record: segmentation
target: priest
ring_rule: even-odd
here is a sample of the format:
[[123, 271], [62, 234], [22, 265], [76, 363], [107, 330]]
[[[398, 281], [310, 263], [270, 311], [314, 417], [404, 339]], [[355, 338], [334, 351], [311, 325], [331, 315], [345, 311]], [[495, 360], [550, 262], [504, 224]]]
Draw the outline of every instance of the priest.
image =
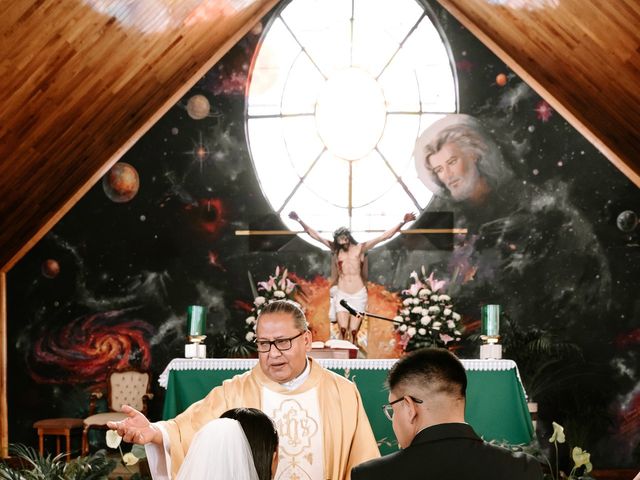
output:
[[330, 478], [336, 480], [349, 479], [352, 466], [379, 456], [379, 451], [358, 390], [350, 381], [322, 367], [306, 355], [311, 349], [312, 337], [304, 314], [298, 306], [291, 302], [284, 300], [270, 303], [263, 308], [257, 320], [256, 333], [259, 363], [251, 370], [224, 381], [222, 385], [214, 388], [209, 394], [172, 420], [150, 423], [144, 415], [127, 405], [121, 410], [129, 415], [124, 421], [108, 423], [109, 428], [116, 430], [126, 441], [145, 445], [149, 462], [154, 478], [175, 478], [193, 438], [198, 430], [230, 408], [243, 407], [259, 408], [273, 419], [279, 434], [279, 464], [274, 478], [279, 480], [301, 478], [320, 480]]

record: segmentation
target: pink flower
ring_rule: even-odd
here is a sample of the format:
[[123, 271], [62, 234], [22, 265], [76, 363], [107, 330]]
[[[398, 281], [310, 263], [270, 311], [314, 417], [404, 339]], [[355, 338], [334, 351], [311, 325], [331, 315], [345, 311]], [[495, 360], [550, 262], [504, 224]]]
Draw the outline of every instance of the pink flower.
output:
[[286, 267], [283, 271], [283, 273], [282, 277], [280, 281], [280, 288], [284, 290], [286, 289], [287, 282], [286, 284], [287, 276], [287, 270]]
[[406, 350], [406, 348], [411, 338], [410, 336], [409, 336], [405, 333], [403, 333], [400, 337], [399, 343], [402, 348], [402, 350]]
[[286, 279], [286, 285], [285, 292], [288, 294], [290, 294], [294, 289], [296, 285], [291, 281], [292, 280]]
[[445, 345], [451, 341], [452, 341], [454, 340], [455, 339], [447, 334], [444, 334], [440, 333], [439, 336]]
[[422, 287], [420, 284], [416, 283], [413, 283], [408, 290], [405, 290], [408, 294], [414, 297], [417, 296], [418, 292], [420, 291]]
[[275, 281], [274, 277], [270, 276], [268, 281], [266, 282], [260, 282], [259, 281], [258, 286], [267, 291], [271, 291], [275, 286]]
[[437, 280], [434, 278], [434, 274], [432, 271], [431, 273], [427, 280], [428, 283], [432, 292], [435, 292], [444, 286], [446, 282], [445, 281]]

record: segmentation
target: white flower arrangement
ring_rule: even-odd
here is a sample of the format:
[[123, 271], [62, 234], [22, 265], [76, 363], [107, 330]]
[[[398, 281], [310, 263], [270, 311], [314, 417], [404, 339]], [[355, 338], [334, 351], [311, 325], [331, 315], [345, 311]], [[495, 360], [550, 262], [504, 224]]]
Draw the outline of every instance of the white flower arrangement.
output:
[[259, 295], [254, 298], [253, 303], [253, 307], [249, 315], [244, 319], [244, 340], [252, 345], [255, 338], [255, 331], [257, 318], [264, 306], [278, 300], [288, 300], [293, 302], [300, 306], [293, 298], [299, 286], [292, 279], [287, 269], [277, 266], [274, 275], [270, 275], [267, 281], [257, 282], [257, 290]]
[[421, 267], [421, 277], [414, 271], [409, 275], [413, 282], [408, 289], [401, 291], [402, 303], [394, 320], [402, 323], [396, 323], [394, 328], [399, 338], [399, 343], [405, 351], [413, 350], [424, 347], [448, 347], [453, 343], [460, 342], [463, 328], [460, 323], [461, 317], [454, 309], [451, 297], [440, 290], [444, 287], [445, 281], [436, 280], [433, 273], [426, 277], [425, 267]]

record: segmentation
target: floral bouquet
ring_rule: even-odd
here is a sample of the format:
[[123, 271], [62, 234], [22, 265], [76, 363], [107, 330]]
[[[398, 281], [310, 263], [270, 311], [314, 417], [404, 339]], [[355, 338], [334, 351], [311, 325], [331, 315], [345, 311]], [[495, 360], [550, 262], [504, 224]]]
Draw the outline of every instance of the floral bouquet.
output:
[[399, 343], [405, 352], [425, 347], [448, 347], [451, 342], [460, 342], [462, 329], [460, 322], [461, 316], [454, 311], [451, 298], [442, 291], [445, 282], [434, 278], [433, 271], [427, 278], [424, 265], [421, 269], [421, 277], [414, 271], [409, 275], [413, 282], [409, 288], [401, 292], [402, 304], [395, 319], [398, 323], [393, 327], [399, 336]]
[[250, 315], [245, 320], [245, 341], [252, 343], [255, 338], [255, 330], [257, 318], [264, 305], [271, 303], [277, 300], [289, 300], [299, 305], [293, 300], [294, 296], [298, 289], [298, 285], [290, 278], [287, 269], [277, 266], [274, 275], [270, 276], [267, 281], [258, 282], [257, 287], [257, 291], [259, 295], [254, 298], [253, 305]]

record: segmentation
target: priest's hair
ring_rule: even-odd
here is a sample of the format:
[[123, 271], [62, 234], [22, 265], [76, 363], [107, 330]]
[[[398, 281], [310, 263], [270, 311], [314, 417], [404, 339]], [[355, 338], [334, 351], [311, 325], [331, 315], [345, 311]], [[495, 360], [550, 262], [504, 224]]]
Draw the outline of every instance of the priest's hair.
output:
[[289, 314], [293, 317], [295, 328], [301, 331], [308, 331], [308, 323], [304, 313], [297, 303], [289, 300], [276, 300], [269, 303], [263, 307], [258, 316], [256, 326], [259, 322], [261, 317], [267, 314], [280, 313]]

